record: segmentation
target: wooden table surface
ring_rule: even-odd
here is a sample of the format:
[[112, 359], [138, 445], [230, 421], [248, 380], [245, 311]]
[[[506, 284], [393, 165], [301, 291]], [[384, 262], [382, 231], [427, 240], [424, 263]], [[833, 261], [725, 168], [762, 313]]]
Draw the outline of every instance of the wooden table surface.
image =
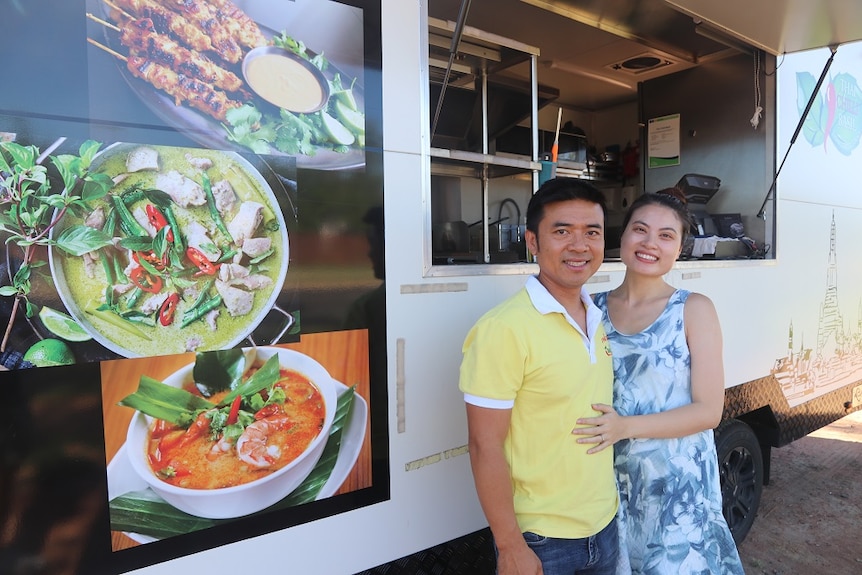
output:
[[[194, 362], [195, 354], [188, 354], [107, 361], [101, 363], [101, 378], [105, 435], [106, 463], [110, 463], [124, 442], [127, 429], [134, 411], [130, 408], [117, 405], [120, 400], [136, 390], [141, 374], [161, 380], [182, 367]], [[356, 393], [369, 402], [369, 367], [367, 330], [352, 330], [317, 334], [303, 335], [300, 342], [281, 346], [307, 354], [324, 366], [333, 378], [347, 386], [356, 385]], [[371, 486], [370, 414], [358, 461], [335, 495]], [[115, 551], [139, 545], [121, 532], [112, 532], [112, 544]]]

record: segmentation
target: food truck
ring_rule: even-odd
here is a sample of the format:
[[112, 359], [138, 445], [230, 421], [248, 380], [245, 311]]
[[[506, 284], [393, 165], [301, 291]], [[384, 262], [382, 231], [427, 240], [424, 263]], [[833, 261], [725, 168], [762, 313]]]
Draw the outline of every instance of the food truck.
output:
[[726, 518], [738, 542], [754, 527], [761, 491], [770, 478], [770, 452], [862, 406], [862, 272], [854, 251], [862, 242], [862, 200], [855, 190], [862, 123], [862, 8], [850, 3], [532, 0], [183, 0], [4, 1], [0, 37], [5, 72], [0, 95], [0, 266], [1, 370], [0, 572], [89, 574], [270, 571], [309, 573], [493, 573], [494, 550], [471, 478], [463, 397], [457, 387], [462, 342], [472, 323], [538, 271], [523, 241], [529, 195], [548, 177], [584, 178], [602, 190], [608, 203], [605, 261], [587, 286], [593, 293], [614, 288], [623, 278], [618, 233], [627, 206], [642, 192], [676, 186], [685, 196], [698, 224], [667, 281], [708, 295], [716, 304], [724, 336], [726, 407], [716, 435]]

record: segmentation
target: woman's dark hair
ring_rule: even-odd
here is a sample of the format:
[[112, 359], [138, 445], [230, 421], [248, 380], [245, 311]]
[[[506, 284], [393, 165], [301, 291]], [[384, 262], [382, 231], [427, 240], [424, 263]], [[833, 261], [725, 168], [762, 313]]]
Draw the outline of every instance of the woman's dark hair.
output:
[[682, 231], [681, 244], [684, 244], [694, 225], [695, 227], [695, 220], [687, 208], [685, 198], [681, 191], [677, 188], [666, 188], [654, 193], [647, 193], [640, 196], [634, 200], [626, 213], [622, 223], [622, 228], [623, 232], [626, 230], [634, 212], [640, 208], [647, 205], [658, 205], [666, 207], [674, 211], [682, 225]]
[[526, 215], [526, 225], [527, 229], [538, 235], [538, 226], [544, 215], [544, 207], [549, 204], [571, 200], [583, 200], [600, 205], [604, 217], [606, 213], [606, 202], [603, 193], [587, 182], [573, 178], [560, 177], [547, 180], [531, 198], [528, 204]]

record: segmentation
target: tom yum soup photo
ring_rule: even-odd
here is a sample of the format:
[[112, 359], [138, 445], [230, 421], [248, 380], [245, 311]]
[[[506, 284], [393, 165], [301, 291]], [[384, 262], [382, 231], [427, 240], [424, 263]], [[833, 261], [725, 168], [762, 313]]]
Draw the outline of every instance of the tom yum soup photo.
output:
[[210, 517], [226, 517], [254, 512], [282, 499], [304, 480], [319, 459], [332, 423], [337, 399], [333, 380], [321, 366], [303, 354], [276, 348], [252, 348], [248, 351], [230, 350], [197, 354], [195, 363], [161, 382], [146, 376], [141, 377], [137, 391], [119, 402], [138, 411], [129, 428], [126, 448], [133, 467], [157, 493], [183, 511]]
[[113, 185], [103, 197], [90, 201], [90, 211], [85, 214], [68, 213], [54, 231], [54, 239], [73, 236], [105, 238], [98, 248], [76, 255], [52, 248], [49, 255], [54, 282], [67, 309], [100, 344], [125, 357], [148, 356], [233, 347], [249, 335], [273, 307], [286, 274], [289, 257], [285, 220], [270, 186], [250, 163], [237, 154], [212, 150], [114, 144], [94, 158], [90, 171], [108, 177]]

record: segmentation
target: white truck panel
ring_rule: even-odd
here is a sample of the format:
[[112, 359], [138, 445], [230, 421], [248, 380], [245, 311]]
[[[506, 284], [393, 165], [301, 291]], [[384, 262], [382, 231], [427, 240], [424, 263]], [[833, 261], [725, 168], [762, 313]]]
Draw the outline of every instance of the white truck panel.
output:
[[[516, 292], [536, 266], [521, 266], [522, 273], [467, 277], [448, 270], [445, 278], [426, 274], [422, 255], [427, 246], [428, 159], [422, 153], [427, 135], [426, 118], [417, 103], [427, 98], [419, 65], [425, 45], [421, 2], [382, 0], [384, 145], [387, 270], [389, 412], [391, 499], [385, 502], [148, 567], [134, 573], [157, 575], [184, 572], [243, 573], [250, 564], [262, 571], [287, 570], [298, 573], [354, 573], [483, 528], [485, 522], [476, 499], [466, 449], [467, 436], [463, 400], [457, 386], [461, 344], [470, 325], [491, 306]], [[821, 306], [827, 286], [831, 224], [836, 225], [838, 301], [846, 329], [858, 330], [862, 283], [862, 270], [853, 254], [862, 241], [862, 195], [858, 194], [858, 151], [851, 158], [830, 147], [813, 147], [800, 138], [779, 181], [777, 261], [683, 262], [668, 277], [675, 286], [703, 292], [714, 300], [724, 329], [727, 385], [732, 386], [769, 375], [774, 362], [787, 353], [788, 327], [792, 322], [797, 347], [816, 343]], [[797, 120], [795, 92], [782, 83], [794, 81], [794, 70], [818, 73], [828, 52], [784, 56], [779, 85], [779, 158]], [[610, 262], [599, 271], [590, 291], [610, 290], [622, 279], [622, 265]], [[860, 50], [849, 46], [840, 50], [833, 75]]]

